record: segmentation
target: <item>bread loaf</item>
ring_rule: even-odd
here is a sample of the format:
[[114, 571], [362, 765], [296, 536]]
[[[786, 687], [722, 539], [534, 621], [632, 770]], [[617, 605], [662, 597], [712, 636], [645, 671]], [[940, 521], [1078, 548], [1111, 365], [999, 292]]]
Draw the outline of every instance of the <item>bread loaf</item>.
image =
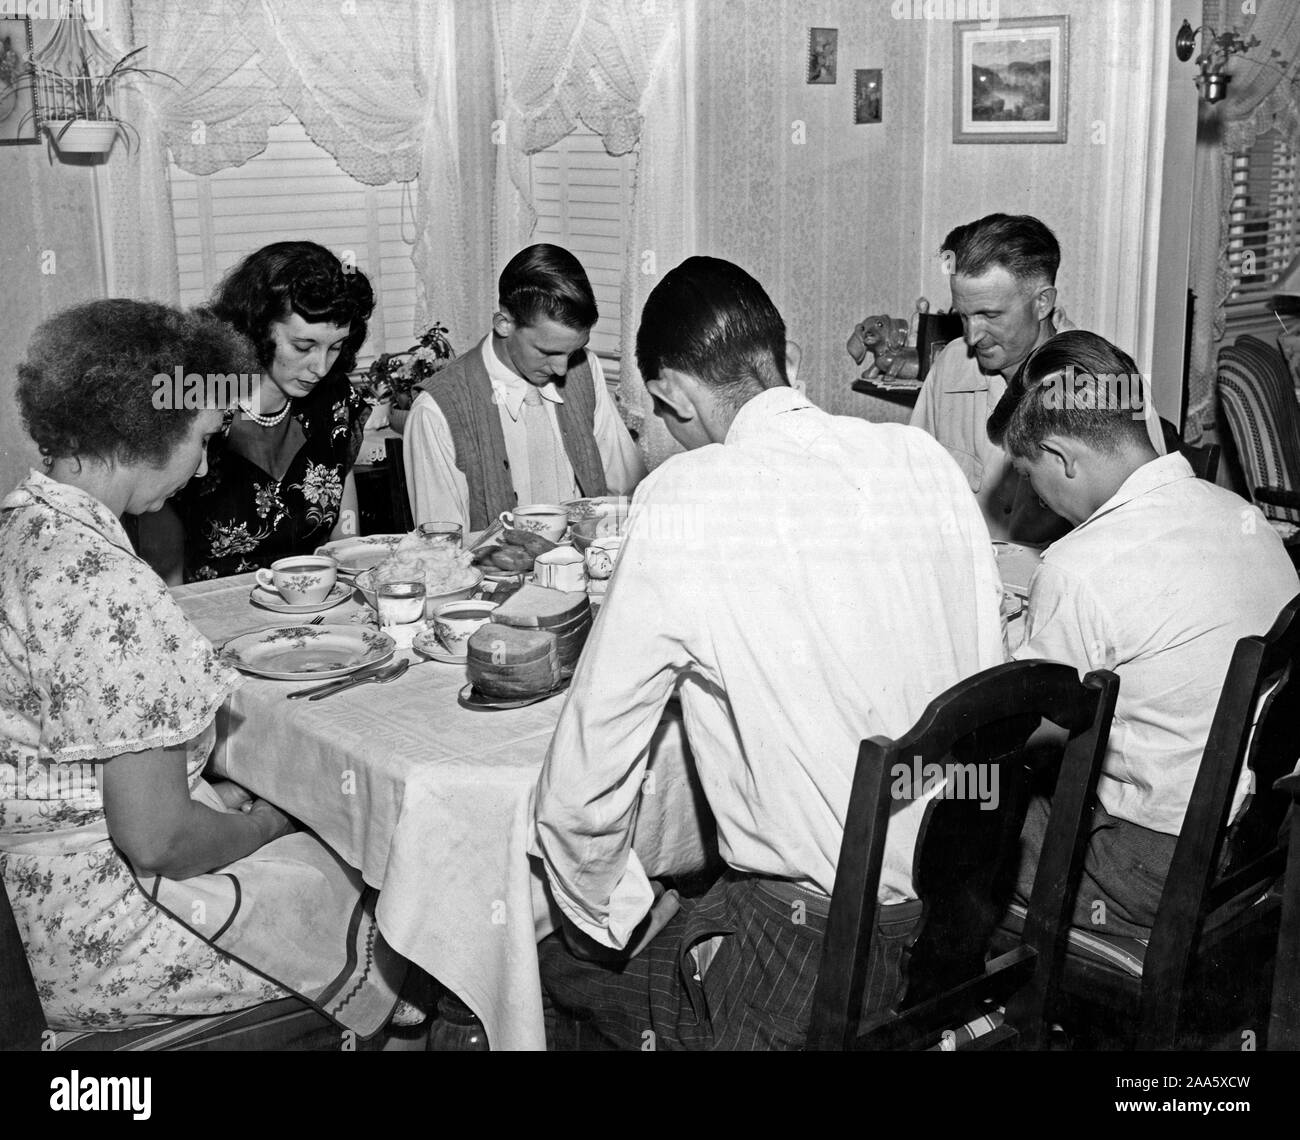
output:
[[590, 605], [585, 591], [565, 592], [530, 584], [521, 589], [503, 603], [494, 613], [494, 621], [507, 625], [523, 628], [551, 629], [569, 626], [584, 614], [590, 616]]
[[561, 667], [556, 638], [550, 632], [516, 628], [493, 622], [482, 626], [472, 634], [468, 644], [467, 670], [470, 681], [479, 692], [487, 696], [508, 699], [532, 696], [551, 691], [561, 683]]

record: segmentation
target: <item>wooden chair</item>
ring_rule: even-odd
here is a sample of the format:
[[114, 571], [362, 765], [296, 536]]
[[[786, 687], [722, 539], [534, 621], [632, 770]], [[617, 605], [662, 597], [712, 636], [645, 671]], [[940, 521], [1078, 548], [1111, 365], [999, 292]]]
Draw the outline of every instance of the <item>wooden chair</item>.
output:
[[415, 527], [405, 476], [403, 453], [403, 441], [401, 437], [385, 438], [386, 461], [389, 469], [388, 482], [391, 498], [393, 523], [398, 531], [411, 532]]
[[[111, 1051], [221, 1051], [286, 1050], [339, 1051], [344, 1045], [344, 1033], [335, 1023], [301, 1000], [290, 997], [237, 1012], [206, 1017], [173, 1018], [161, 1026], [113, 1031], [80, 1032], [48, 1029], [21, 938], [4, 885], [0, 879], [0, 1050]], [[355, 1042], [358, 1050], [377, 1048], [382, 1042], [382, 1034], [368, 1042]]]
[[[1028, 661], [996, 666], [956, 685], [934, 700], [911, 731], [895, 741], [877, 737], [862, 742], [853, 781], [808, 1037], [811, 1049], [928, 1048], [974, 1014], [984, 1013], [986, 1000], [1011, 1001], [1005, 1022], [994, 1032], [973, 1042], [979, 1048], [1006, 1044], [1019, 1033], [1022, 1048], [1042, 1048], [1045, 1037], [1045, 1007], [1051, 998], [1082, 865], [1084, 820], [1106, 747], [1118, 686], [1114, 673], [1096, 671], [1081, 682], [1074, 668], [1054, 662]], [[917, 764], [986, 766], [998, 802], [993, 810], [973, 796], [933, 798], [926, 807], [914, 857], [913, 882], [922, 906], [920, 921], [904, 952], [902, 984], [890, 1011], [862, 1023], [859, 1018], [894, 783]], [[1009, 900], [1033, 775], [1026, 743], [1044, 718], [1068, 730], [1070, 737], [1060, 769], [1052, 819], [1032, 895], [1029, 922], [1019, 943], [986, 965], [989, 938]]]
[[1284, 875], [1279, 934], [1267, 1044], [1270, 1050], [1300, 1050], [1300, 774], [1291, 774], [1276, 782], [1275, 789], [1291, 798], [1287, 866]]
[[1219, 351], [1217, 381], [1219, 401], [1238, 455], [1250, 496], [1268, 518], [1300, 525], [1300, 413], [1295, 388], [1282, 354], [1275, 347], [1256, 337], [1245, 335]]
[[[1100, 1045], [1143, 1049], [1204, 1048], [1223, 1043], [1240, 1049], [1242, 1032], [1263, 1029], [1270, 980], [1268, 967], [1278, 938], [1281, 898], [1276, 886], [1286, 859], [1278, 834], [1290, 798], [1273, 788], [1277, 779], [1295, 767], [1300, 743], [1300, 595], [1286, 605], [1267, 635], [1239, 640], [1227, 673], [1149, 940], [1108, 936], [1089, 930], [1070, 930], [1056, 1018], [1066, 1024], [1090, 1027]], [[1229, 827], [1230, 804], [1244, 763], [1254, 772], [1255, 791], [1241, 817]]]

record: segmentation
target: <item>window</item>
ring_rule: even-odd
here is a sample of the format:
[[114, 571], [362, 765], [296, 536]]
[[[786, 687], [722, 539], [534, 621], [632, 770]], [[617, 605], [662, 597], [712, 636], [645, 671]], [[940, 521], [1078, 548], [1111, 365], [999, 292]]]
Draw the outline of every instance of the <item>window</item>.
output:
[[538, 216], [533, 241], [554, 243], [571, 251], [584, 266], [592, 285], [600, 315], [589, 345], [600, 359], [608, 380], [613, 383], [619, 375], [620, 355], [622, 277], [627, 257], [627, 236], [636, 161], [632, 153], [616, 157], [608, 155], [598, 134], [581, 127], [550, 148], [531, 156], [532, 201]]
[[376, 309], [357, 365], [363, 369], [379, 352], [404, 350], [415, 341], [416, 277], [411, 257], [414, 246], [414, 185], [400, 182], [371, 188], [345, 174], [331, 155], [313, 142], [295, 117], [270, 129], [268, 148], [245, 164], [205, 176], [194, 176], [172, 164], [169, 169], [182, 305], [188, 307], [208, 301], [221, 277], [244, 256], [269, 243], [285, 240], [315, 240], [341, 257], [349, 250], [370, 280], [376, 295]]
[[1229, 264], [1238, 283], [1229, 296], [1224, 310], [1229, 335], [1268, 323], [1278, 329], [1272, 313], [1272, 293], [1279, 276], [1300, 251], [1300, 212], [1297, 208], [1296, 150], [1280, 134], [1272, 131], [1258, 136], [1251, 150], [1233, 157], [1233, 196], [1230, 212], [1228, 250]]

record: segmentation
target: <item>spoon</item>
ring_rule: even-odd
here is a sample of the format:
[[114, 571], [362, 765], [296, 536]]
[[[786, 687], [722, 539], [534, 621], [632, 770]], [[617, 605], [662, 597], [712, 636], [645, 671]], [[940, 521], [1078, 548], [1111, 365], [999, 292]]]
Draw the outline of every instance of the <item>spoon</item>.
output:
[[345, 679], [338, 686], [311, 696], [307, 699], [314, 701], [326, 698], [360, 685], [371, 682], [380, 683], [385, 683], [395, 680], [404, 674], [410, 666], [410, 662], [405, 659], [392, 665], [363, 675]]

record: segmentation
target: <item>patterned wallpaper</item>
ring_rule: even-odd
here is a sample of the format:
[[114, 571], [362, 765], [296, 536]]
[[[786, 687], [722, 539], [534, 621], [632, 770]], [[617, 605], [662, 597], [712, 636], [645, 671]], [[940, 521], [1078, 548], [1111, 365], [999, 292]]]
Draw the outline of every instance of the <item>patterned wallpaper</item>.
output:
[[[849, 390], [857, 371], [843, 346], [854, 324], [870, 312], [907, 316], [922, 293], [939, 309], [951, 304], [936, 247], [952, 226], [995, 211], [1034, 213], [1054, 228], [1063, 245], [1060, 297], [1075, 322], [1101, 317], [1096, 297], [1115, 280], [1116, 266], [1099, 265], [1098, 231], [1117, 221], [1115, 204], [1142, 190], [1147, 171], [1116, 161], [1130, 126], [1117, 111], [1136, 59], [1150, 48], [1127, 0], [999, 0], [1000, 16], [1070, 15], [1069, 140], [1065, 144], [961, 145], [952, 144], [952, 26], [949, 21], [893, 19], [888, 0], [709, 0], [700, 5], [698, 131], [701, 252], [732, 259], [754, 274], [772, 295], [804, 353], [801, 373], [813, 399], [828, 410], [882, 420], [900, 418], [899, 409]], [[807, 85], [804, 68], [809, 25], [839, 28], [838, 83]], [[883, 123], [853, 124], [853, 70], [883, 68]]]

